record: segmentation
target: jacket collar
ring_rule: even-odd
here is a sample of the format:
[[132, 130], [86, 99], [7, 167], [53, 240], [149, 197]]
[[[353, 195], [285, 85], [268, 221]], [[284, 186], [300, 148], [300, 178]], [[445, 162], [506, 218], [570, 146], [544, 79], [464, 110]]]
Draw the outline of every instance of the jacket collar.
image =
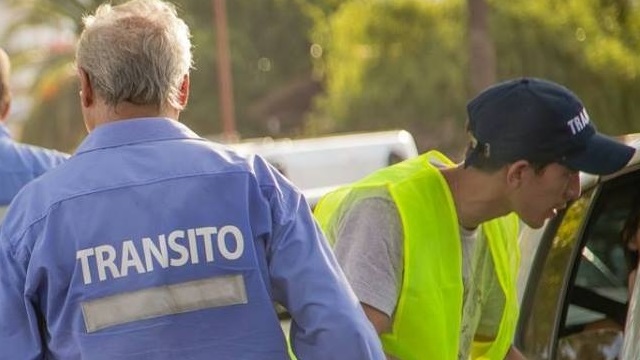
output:
[[167, 118], [137, 118], [135, 119], [120, 120], [98, 126], [84, 139], [77, 149], [75, 153], [79, 154], [95, 150], [147, 142], [176, 139], [203, 139], [184, 125], [175, 120]]
[[12, 138], [11, 134], [8, 128], [5, 124], [0, 122], [0, 138]]

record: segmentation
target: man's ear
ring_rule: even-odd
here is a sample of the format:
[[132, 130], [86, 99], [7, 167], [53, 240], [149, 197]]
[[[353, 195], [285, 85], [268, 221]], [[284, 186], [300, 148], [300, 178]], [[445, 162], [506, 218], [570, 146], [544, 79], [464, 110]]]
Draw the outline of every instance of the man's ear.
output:
[[188, 101], [190, 88], [190, 78], [188, 74], [187, 73], [184, 77], [180, 87], [179, 98], [179, 102], [182, 107], [186, 106]]
[[506, 185], [510, 188], [516, 188], [520, 187], [523, 183], [528, 172], [532, 170], [531, 166], [529, 162], [525, 160], [519, 160], [509, 165], [508, 165], [506, 173]]
[[9, 117], [8, 116], [10, 112], [11, 107], [11, 103], [10, 101], [5, 104], [4, 108], [1, 109], [0, 116], [0, 121], [5, 119]]
[[95, 100], [91, 82], [89, 75], [82, 68], [78, 68], [78, 75], [80, 83], [80, 91], [79, 96], [80, 94], [81, 103], [83, 107], [89, 107], [93, 104]]

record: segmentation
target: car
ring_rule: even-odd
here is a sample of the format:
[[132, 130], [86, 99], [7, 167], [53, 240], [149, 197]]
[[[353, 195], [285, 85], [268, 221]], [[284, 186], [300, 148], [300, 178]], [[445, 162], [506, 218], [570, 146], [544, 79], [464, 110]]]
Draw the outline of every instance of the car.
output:
[[626, 334], [620, 359], [640, 359], [640, 276], [637, 276], [636, 279], [633, 292], [629, 306], [631, 310], [628, 312], [625, 333]]
[[[637, 153], [625, 168], [611, 175], [599, 176], [580, 173], [581, 196], [538, 229], [523, 226], [520, 233], [521, 260], [518, 278], [518, 297], [521, 309], [514, 343], [528, 359], [582, 360], [599, 359], [640, 360], [640, 276], [633, 295], [629, 294], [628, 283], [629, 269], [625, 260], [625, 250], [620, 234], [625, 220], [640, 191], [640, 158]], [[619, 138], [636, 149], [640, 148], [640, 134], [633, 134]]]
[[388, 130], [384, 131], [349, 133], [343, 133], [311, 138], [273, 140], [269, 138], [251, 139], [235, 144], [229, 144], [232, 148], [243, 154], [259, 154], [273, 165], [294, 184], [302, 191], [311, 207], [325, 194], [341, 185], [349, 183], [359, 179], [378, 169], [418, 155], [418, 151], [413, 136], [407, 130]]

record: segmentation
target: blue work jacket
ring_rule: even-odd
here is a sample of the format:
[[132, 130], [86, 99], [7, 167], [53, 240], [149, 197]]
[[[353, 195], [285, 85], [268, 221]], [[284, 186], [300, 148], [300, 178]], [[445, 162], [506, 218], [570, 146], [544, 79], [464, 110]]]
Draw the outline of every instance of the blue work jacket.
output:
[[66, 160], [69, 155], [57, 151], [16, 142], [11, 136], [8, 129], [4, 124], [0, 123], [0, 206], [7, 206], [18, 192], [25, 184]]
[[0, 238], [0, 359], [218, 359], [288, 359], [287, 346], [273, 302], [283, 304], [292, 315], [291, 342], [298, 359], [384, 359], [377, 335], [360, 308], [299, 191], [259, 156], [242, 157], [221, 145], [206, 141], [178, 122], [170, 119], [146, 118], [112, 122], [95, 128], [68, 161], [28, 184], [16, 198], [8, 211]]

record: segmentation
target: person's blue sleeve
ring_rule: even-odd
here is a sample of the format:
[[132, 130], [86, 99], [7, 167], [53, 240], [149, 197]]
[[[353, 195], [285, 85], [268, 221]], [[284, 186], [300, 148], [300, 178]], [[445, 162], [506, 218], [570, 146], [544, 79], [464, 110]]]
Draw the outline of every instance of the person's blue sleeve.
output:
[[23, 251], [15, 251], [9, 243], [5, 226], [0, 231], [0, 360], [22, 359], [27, 360], [43, 359], [41, 341], [39, 329], [39, 318], [29, 294], [25, 292], [25, 281], [27, 274], [27, 253]]
[[283, 181], [271, 198], [274, 225], [269, 253], [269, 269], [275, 300], [283, 304], [292, 316], [290, 339], [293, 351], [299, 359], [312, 360], [348, 359], [352, 360], [369, 359], [385, 359], [379, 339], [373, 327], [367, 318], [338, 265], [306, 202], [300, 193]]

